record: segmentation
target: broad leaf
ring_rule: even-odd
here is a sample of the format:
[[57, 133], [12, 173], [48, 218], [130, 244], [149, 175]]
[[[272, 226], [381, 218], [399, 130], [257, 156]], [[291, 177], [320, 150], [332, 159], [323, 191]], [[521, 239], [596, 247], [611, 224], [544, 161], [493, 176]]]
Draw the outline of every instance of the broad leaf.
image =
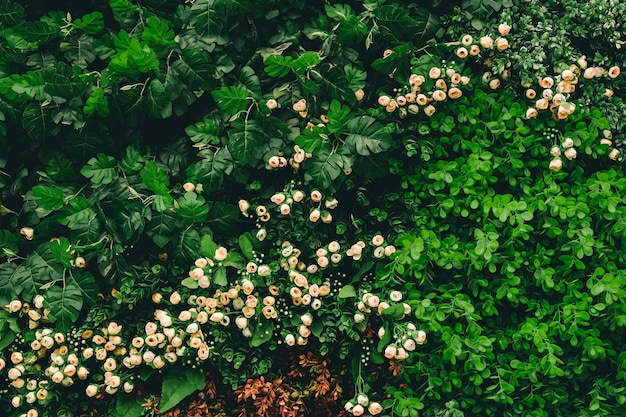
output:
[[66, 268], [71, 268], [71, 260], [72, 256], [71, 251], [71, 246], [69, 240], [66, 238], [59, 238], [53, 239], [50, 243], [50, 251], [54, 259], [62, 264]]
[[154, 16], [152, 16], [147, 19], [147, 24], [142, 34], [142, 40], [153, 50], [158, 54], [164, 56], [173, 48], [177, 45], [174, 41], [175, 33], [171, 30], [167, 21]]
[[228, 147], [231, 153], [238, 161], [240, 163], [245, 165], [251, 162], [258, 151], [260, 146], [264, 139], [264, 135], [258, 124], [255, 120], [249, 120], [247, 121], [240, 121], [233, 123], [228, 133], [230, 141]]
[[357, 154], [364, 156], [379, 153], [390, 148], [393, 142], [390, 134], [385, 129], [384, 125], [373, 118], [369, 116], [360, 116], [351, 120], [347, 125], [346, 132], [348, 135], [345, 140], [346, 145], [355, 148]]
[[81, 169], [81, 173], [86, 177], [90, 179], [93, 184], [109, 184], [117, 177], [116, 166], [116, 161], [114, 157], [100, 153], [95, 157], [90, 159], [87, 164]]
[[184, 49], [179, 59], [172, 63], [172, 68], [177, 74], [181, 80], [183, 80], [191, 90], [210, 90], [213, 83], [213, 74], [214, 68], [210, 60], [209, 55], [204, 52], [190, 49]]
[[205, 221], [209, 212], [209, 207], [206, 203], [203, 197], [191, 192], [187, 192], [182, 198], [178, 200], [178, 208], [176, 212], [179, 217], [183, 222], [184, 225], [188, 225], [196, 223], [201, 223]]
[[53, 122], [47, 108], [37, 103], [30, 103], [24, 110], [22, 116], [22, 125], [31, 139], [45, 139], [55, 135], [59, 129]]
[[78, 28], [82, 30], [86, 33], [91, 35], [95, 35], [104, 29], [104, 17], [102, 12], [98, 11], [94, 11], [94, 12], [86, 14], [79, 18], [74, 20], [73, 24]]
[[159, 407], [159, 412], [164, 412], [169, 410], [177, 405], [184, 399], [195, 391], [204, 389], [205, 377], [203, 371], [199, 368], [188, 368], [173, 366], [169, 371], [163, 382], [161, 391], [162, 395]]
[[336, 153], [332, 153], [325, 150], [308, 161], [307, 162], [308, 168], [305, 172], [305, 179], [308, 181], [312, 181], [324, 188], [329, 188], [336, 179], [341, 175], [343, 167], [343, 158]]
[[0, 26], [7, 28], [11, 27], [22, 21], [24, 17], [25, 12], [24, 7], [19, 4], [18, 2], [6, 0], [0, 0]]
[[166, 119], [172, 115], [173, 105], [163, 83], [157, 79], [153, 79], [150, 84], [147, 90], [147, 101], [150, 114], [153, 117]]
[[75, 271], [67, 276], [67, 283], [71, 284], [80, 291], [83, 301], [86, 306], [90, 306], [96, 303], [98, 299], [98, 294], [100, 293], [100, 289], [92, 273]]
[[246, 91], [233, 86], [229, 87], [224, 87], [220, 89], [212, 91], [211, 95], [221, 109], [232, 115], [236, 114], [247, 109], [249, 104], [249, 98]]
[[264, 59], [265, 66], [264, 70], [269, 76], [274, 77], [281, 78], [286, 76], [290, 73], [291, 69], [291, 64], [293, 60], [290, 56], [274, 55], [269, 55]]
[[185, 132], [194, 143], [200, 143], [206, 145], [213, 144], [211, 145], [216, 145], [220, 144], [220, 137], [222, 133], [222, 125], [213, 119], [205, 118], [205, 119], [193, 125], [188, 126], [185, 128]]
[[41, 186], [37, 186], [33, 188], [33, 195], [37, 204], [42, 207], [46, 210], [53, 210], [61, 208], [64, 204], [64, 196], [63, 192], [60, 188], [54, 187]]
[[329, 99], [334, 99], [348, 103], [354, 103], [356, 100], [354, 93], [345, 75], [342, 70], [329, 64], [323, 64], [311, 71], [312, 80], [329, 96]]
[[70, 329], [73, 323], [78, 319], [80, 310], [82, 309], [83, 303], [80, 289], [73, 284], [67, 283], [63, 287], [54, 285], [48, 289], [44, 295], [46, 306], [51, 309], [48, 317], [50, 321], [54, 323], [58, 331], [64, 332]]

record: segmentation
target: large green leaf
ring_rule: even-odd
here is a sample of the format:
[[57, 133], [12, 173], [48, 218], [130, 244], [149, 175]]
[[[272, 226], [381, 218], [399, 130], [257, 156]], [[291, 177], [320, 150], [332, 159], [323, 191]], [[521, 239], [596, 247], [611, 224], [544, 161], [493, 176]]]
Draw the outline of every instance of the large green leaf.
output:
[[269, 75], [273, 77], [281, 78], [286, 76], [290, 73], [291, 69], [291, 65], [293, 58], [289, 56], [275, 55], [269, 55], [264, 59], [265, 67], [264, 71]]
[[110, 184], [117, 176], [116, 165], [116, 161], [114, 157], [100, 153], [95, 157], [90, 159], [87, 164], [81, 169], [81, 173], [86, 177], [90, 179], [93, 184]]
[[98, 299], [98, 294], [101, 292], [94, 276], [90, 272], [74, 271], [72, 273], [68, 274], [66, 282], [72, 285], [79, 290], [83, 301], [86, 306], [90, 306], [96, 303]]
[[23, 20], [25, 9], [18, 2], [7, 0], [0, 0], [0, 27], [10, 28]]
[[37, 103], [30, 103], [24, 110], [22, 116], [22, 125], [31, 139], [45, 139], [56, 134], [59, 129], [53, 122], [47, 108]]
[[39, 186], [33, 187], [33, 195], [37, 204], [42, 207], [46, 210], [53, 210], [61, 208], [64, 204], [64, 197], [63, 190], [57, 187]]
[[233, 86], [229, 87], [225, 87], [212, 91], [211, 94], [213, 98], [221, 109], [232, 115], [236, 114], [247, 109], [249, 104], [249, 99], [247, 91]]
[[87, 34], [94, 35], [98, 33], [104, 29], [104, 16], [102, 12], [98, 11], [94, 11], [94, 12], [86, 14], [73, 21], [74, 25], [83, 31]]
[[176, 228], [180, 226], [180, 222], [174, 214], [171, 211], [167, 210], [155, 214], [150, 222], [146, 226], [146, 234], [153, 240], [156, 245], [162, 248], [169, 243]]
[[204, 198], [193, 192], [187, 192], [182, 198], [178, 200], [178, 208], [176, 209], [176, 213], [183, 222], [183, 224], [188, 225], [196, 223], [201, 223], [205, 221], [209, 212], [209, 207], [206, 203]]
[[184, 49], [178, 60], [173, 61], [172, 68], [177, 74], [180, 79], [184, 81], [191, 90], [210, 90], [214, 82], [212, 77], [214, 69], [208, 54], [202, 51], [188, 49]]
[[224, 43], [227, 38], [227, 34], [223, 33], [223, 20], [224, 14], [214, 6], [215, 0], [197, 0], [192, 5], [189, 16], [189, 23], [195, 30], [198, 35], [215, 39], [220, 41], [220, 43]]
[[83, 301], [80, 289], [72, 283], [66, 282], [64, 286], [53, 286], [48, 289], [44, 296], [46, 304], [50, 310], [48, 317], [50, 321], [54, 323], [58, 331], [64, 332], [70, 329], [72, 325], [78, 318], [83, 305]]
[[158, 165], [155, 162], [151, 161], [146, 164], [144, 169], [140, 173], [141, 177], [145, 186], [149, 189], [157, 194], [169, 195], [168, 187], [170, 183], [169, 178], [166, 173], [159, 169]]
[[354, 93], [350, 86], [349, 82], [342, 70], [329, 64], [323, 64], [310, 71], [312, 80], [315, 81], [328, 96], [329, 99], [334, 99], [348, 103], [354, 103], [356, 100]]
[[393, 142], [390, 134], [385, 129], [384, 125], [373, 118], [369, 116], [360, 116], [351, 120], [347, 125], [346, 132], [348, 135], [345, 140], [345, 144], [355, 148], [357, 154], [364, 156], [379, 153], [390, 148]]
[[147, 24], [142, 34], [142, 40], [153, 50], [158, 54], [163, 56], [167, 54], [170, 50], [176, 46], [174, 39], [176, 34], [172, 31], [167, 21], [154, 16], [152, 16], [147, 19]]
[[31, 278], [31, 271], [22, 265], [18, 265], [13, 262], [6, 262], [1, 264], [0, 265], [0, 304], [4, 306], [10, 303], [9, 302], [17, 298], [20, 288], [15, 285]]
[[195, 391], [204, 389], [205, 377], [203, 371], [199, 368], [188, 368], [173, 366], [169, 371], [163, 382], [161, 391], [162, 395], [159, 407], [159, 412], [164, 412], [169, 410], [177, 405], [184, 399]]
[[220, 142], [220, 137], [222, 133], [222, 125], [217, 121], [206, 117], [205, 119], [192, 125], [186, 127], [185, 132], [194, 143], [200, 143], [206, 145], [212, 144], [217, 146]]
[[147, 90], [147, 101], [150, 114], [153, 117], [166, 119], [172, 116], [173, 108], [173, 104], [170, 99], [170, 97], [163, 83], [157, 79], [153, 79], [150, 84]]
[[324, 150], [324, 151], [316, 155], [311, 159], [307, 161], [307, 169], [305, 172], [305, 179], [308, 181], [312, 181], [324, 188], [329, 188], [335, 179], [336, 180], [341, 174], [343, 169], [344, 163], [342, 156], [335, 153]]
[[231, 153], [238, 161], [240, 163], [245, 165], [252, 161], [264, 139], [264, 135], [258, 124], [255, 120], [249, 120], [245, 121], [238, 121], [233, 123], [228, 131], [228, 135], [230, 140], [228, 147]]

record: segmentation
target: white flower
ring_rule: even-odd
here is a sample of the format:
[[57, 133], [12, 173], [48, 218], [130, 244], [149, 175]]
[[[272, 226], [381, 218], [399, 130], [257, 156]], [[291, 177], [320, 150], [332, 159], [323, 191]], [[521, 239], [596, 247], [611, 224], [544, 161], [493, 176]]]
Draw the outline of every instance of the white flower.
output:
[[390, 299], [393, 301], [397, 302], [402, 300], [402, 293], [399, 291], [392, 291], [390, 294]]

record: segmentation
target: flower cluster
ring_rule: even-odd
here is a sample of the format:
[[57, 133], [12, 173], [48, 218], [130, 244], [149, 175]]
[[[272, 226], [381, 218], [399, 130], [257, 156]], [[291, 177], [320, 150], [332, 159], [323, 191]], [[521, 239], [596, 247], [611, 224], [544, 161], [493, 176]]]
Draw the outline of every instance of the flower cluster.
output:
[[[470, 78], [462, 75], [452, 68], [446, 68], [443, 64], [442, 67], [432, 67], [427, 75], [428, 79], [424, 75], [412, 73], [409, 79], [409, 86], [401, 93], [396, 94], [393, 98], [388, 95], [381, 95], [378, 99], [378, 103], [385, 108], [387, 112], [391, 113], [398, 110], [401, 118], [406, 117], [407, 114], [418, 114], [421, 108], [423, 113], [430, 117], [435, 113], [436, 109], [435, 104], [443, 102], [449, 99], [457, 99], [461, 97], [463, 93], [461, 87], [466, 85], [470, 82]], [[425, 86], [431, 86], [426, 90]]]
[[351, 400], [346, 402], [344, 407], [346, 411], [355, 416], [369, 415], [373, 416], [377, 415], [381, 413], [383, 409], [382, 405], [378, 402], [370, 401], [367, 395], [361, 393], [357, 395]]

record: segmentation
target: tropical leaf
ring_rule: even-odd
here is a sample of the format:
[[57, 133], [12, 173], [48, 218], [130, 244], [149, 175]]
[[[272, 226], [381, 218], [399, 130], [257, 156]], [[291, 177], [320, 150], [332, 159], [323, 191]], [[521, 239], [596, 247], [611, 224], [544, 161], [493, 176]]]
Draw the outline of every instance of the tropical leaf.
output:
[[64, 332], [70, 329], [72, 325], [78, 318], [83, 305], [83, 301], [80, 288], [71, 283], [67, 282], [63, 287], [55, 285], [49, 288], [44, 295], [45, 302], [50, 311], [48, 315], [48, 319], [55, 324], [58, 331]]
[[182, 198], [178, 200], [178, 208], [176, 209], [176, 213], [183, 222], [184, 225], [188, 225], [196, 223], [201, 223], [205, 221], [209, 212], [209, 207], [206, 203], [205, 199], [193, 192], [189, 192], [184, 194]]
[[90, 116], [94, 114], [104, 117], [108, 115], [109, 111], [108, 101], [105, 95], [105, 91], [100, 87], [95, 88], [90, 97], [87, 98], [85, 106], [83, 107], [83, 111], [86, 115]]
[[170, 27], [167, 21], [154, 16], [152, 16], [147, 19], [147, 24], [142, 34], [142, 40], [153, 50], [158, 54], [163, 56], [168, 54], [167, 53], [177, 45], [174, 41], [175, 33]]
[[379, 153], [390, 148], [393, 142], [390, 133], [386, 131], [384, 125], [373, 118], [369, 116], [360, 116], [351, 120], [347, 125], [346, 132], [348, 135], [345, 140], [345, 145], [354, 147], [357, 154], [364, 156]]
[[310, 69], [314, 67], [320, 63], [321, 59], [318, 53], [309, 51], [303, 54], [296, 59], [291, 62], [291, 67], [298, 76], [302, 76]]
[[85, 32], [86, 34], [93, 35], [97, 34], [104, 29], [104, 17], [102, 12], [98, 11], [94, 11], [94, 12], [86, 14], [81, 17], [74, 20], [73, 24], [78, 28]]
[[227, 148], [220, 148], [214, 151], [208, 150], [202, 152], [203, 159], [191, 167], [190, 172], [197, 180], [203, 184], [204, 192], [209, 194], [220, 189], [224, 179], [224, 175], [229, 175], [232, 171], [235, 165], [231, 155]]
[[293, 58], [289, 56], [275, 55], [269, 55], [264, 59], [265, 66], [264, 70], [269, 76], [278, 78], [282, 78], [286, 76], [290, 73], [291, 69], [291, 65]]
[[64, 198], [63, 191], [57, 187], [37, 186], [33, 188], [33, 195], [37, 204], [42, 207], [46, 210], [54, 210], [59, 208], [64, 205]]
[[319, 85], [324, 92], [329, 96], [329, 99], [334, 99], [348, 103], [354, 103], [356, 99], [353, 91], [350, 87], [350, 85], [342, 70], [329, 64], [323, 64], [311, 71], [312, 80]]
[[152, 239], [157, 246], [162, 248], [169, 243], [176, 229], [180, 226], [180, 222], [172, 211], [168, 210], [155, 214], [150, 222], [146, 226], [145, 230], [147, 235], [152, 238]]
[[116, 162], [114, 157], [100, 153], [95, 157], [90, 159], [86, 165], [81, 170], [81, 174], [90, 179], [93, 184], [109, 184], [117, 177]]
[[0, 264], [0, 305], [8, 305], [13, 300], [17, 298], [22, 289], [20, 283], [32, 279], [32, 275], [29, 269], [22, 265], [18, 265], [13, 262], [7, 262]]
[[342, 156], [325, 150], [318, 154], [306, 162], [308, 167], [305, 173], [305, 179], [316, 183], [325, 188], [329, 188], [333, 182], [341, 175], [344, 163]]
[[186, 83], [189, 88], [193, 90], [210, 90], [213, 83], [213, 76], [214, 68], [208, 54], [200, 51], [189, 49], [184, 49], [178, 60], [173, 61], [172, 68], [181, 80]]
[[211, 94], [213, 98], [221, 109], [232, 115], [236, 114], [247, 109], [249, 104], [249, 99], [247, 91], [244, 90], [237, 87], [232, 86], [230, 87], [225, 87], [212, 91]]
[[229, 141], [228, 148], [233, 156], [242, 164], [247, 164], [251, 162], [258, 151], [260, 146], [264, 139], [264, 135], [258, 124], [255, 120], [250, 120], [246, 121], [238, 121], [233, 123], [228, 131]]
[[44, 139], [56, 135], [59, 129], [53, 122], [47, 108], [37, 103], [30, 103], [24, 110], [22, 116], [22, 124], [29, 137], [33, 139]]
[[220, 142], [220, 136], [222, 133], [222, 125], [215, 120], [206, 117], [205, 119], [192, 125], [186, 127], [185, 132], [194, 143], [200, 143], [206, 145], [212, 144], [217, 146]]
[[21, 22], [25, 14], [25, 10], [23, 6], [16, 2], [8, 0], [0, 0], [0, 27], [8, 28], [13, 26]]
[[159, 79], [153, 79], [150, 83], [147, 92], [147, 101], [150, 114], [153, 117], [166, 119], [172, 115], [173, 105], [171, 101], [164, 85]]
[[118, 164], [119, 169], [123, 172], [130, 174], [135, 174], [141, 171], [145, 165], [146, 161], [145, 157], [139, 150], [136, 146], [131, 145], [127, 147], [125, 151]]
[[66, 282], [72, 285], [79, 290], [84, 304], [88, 306], [94, 305], [97, 301], [100, 290], [95, 278], [90, 272], [75, 272], [68, 274]]
[[159, 412], [164, 412], [169, 410], [177, 405], [184, 399], [194, 392], [204, 388], [205, 380], [204, 372], [199, 368], [187, 368], [175, 366], [171, 367], [166, 377], [164, 378], [161, 391], [162, 395], [159, 407]]

